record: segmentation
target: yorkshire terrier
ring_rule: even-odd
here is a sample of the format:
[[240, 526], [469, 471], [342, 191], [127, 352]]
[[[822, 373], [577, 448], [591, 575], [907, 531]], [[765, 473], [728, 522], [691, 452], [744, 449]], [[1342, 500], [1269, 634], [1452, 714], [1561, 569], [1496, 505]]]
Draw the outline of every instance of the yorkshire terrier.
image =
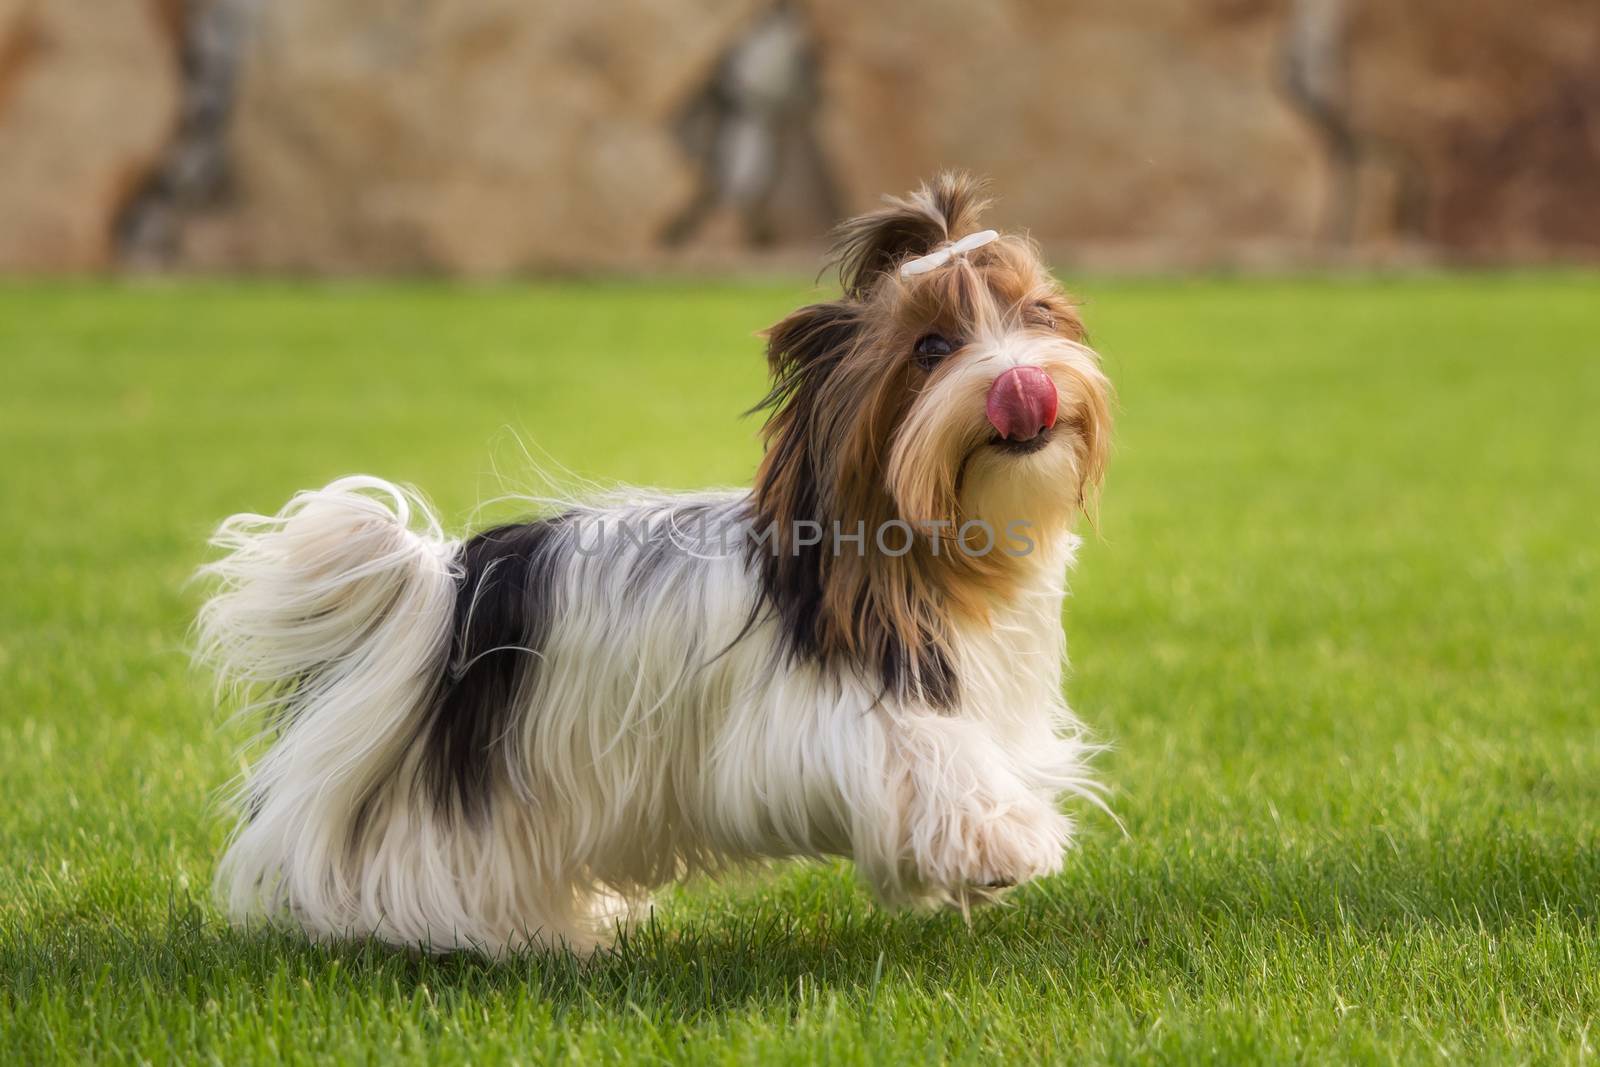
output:
[[1025, 237], [975, 229], [986, 201], [972, 180], [948, 174], [841, 226], [833, 249], [843, 294], [798, 310], [768, 330], [765, 452], [750, 492], [621, 493], [453, 540], [414, 492], [372, 477], [350, 477], [296, 496], [274, 516], [234, 515], [213, 539], [225, 554], [205, 568], [216, 590], [199, 615], [200, 644], [226, 688], [243, 688], [265, 712], [265, 749], [238, 787], [241, 813], [217, 879], [230, 913], [294, 923], [315, 937], [367, 937], [436, 951], [603, 946], [660, 884], [758, 858], [847, 856], [882, 904], [971, 906], [1060, 867], [1075, 829], [1061, 798], [1098, 798], [1084, 762], [1092, 747], [1062, 697], [1064, 576], [1078, 543], [1071, 526], [1093, 501], [1107, 460], [1111, 391], [1073, 305]]

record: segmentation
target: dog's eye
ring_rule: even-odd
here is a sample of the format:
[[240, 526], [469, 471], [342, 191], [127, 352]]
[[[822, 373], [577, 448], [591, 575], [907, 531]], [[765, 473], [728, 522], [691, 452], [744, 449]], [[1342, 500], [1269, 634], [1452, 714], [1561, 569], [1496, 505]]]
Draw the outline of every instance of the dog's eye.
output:
[[1049, 304], [1043, 301], [1038, 301], [1033, 308], [1033, 317], [1047, 328], [1054, 329], [1055, 325], [1055, 317]]
[[914, 346], [915, 360], [924, 371], [931, 371], [939, 361], [954, 352], [954, 346], [944, 336], [937, 334], [928, 334], [919, 339]]

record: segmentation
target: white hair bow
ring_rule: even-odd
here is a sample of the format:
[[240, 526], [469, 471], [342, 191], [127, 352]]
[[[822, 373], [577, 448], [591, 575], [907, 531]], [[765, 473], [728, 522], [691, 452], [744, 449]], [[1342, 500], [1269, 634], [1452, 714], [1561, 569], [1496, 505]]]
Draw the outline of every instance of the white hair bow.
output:
[[955, 242], [924, 256], [907, 262], [900, 267], [899, 272], [902, 277], [909, 277], [929, 272], [945, 264], [954, 257], [985, 245], [999, 237], [998, 231], [987, 229], [969, 235]]

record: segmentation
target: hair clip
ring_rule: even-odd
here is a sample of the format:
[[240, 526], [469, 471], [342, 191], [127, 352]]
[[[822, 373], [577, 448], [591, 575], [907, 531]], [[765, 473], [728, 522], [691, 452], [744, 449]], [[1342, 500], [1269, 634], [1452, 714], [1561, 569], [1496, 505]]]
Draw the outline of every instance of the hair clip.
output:
[[969, 235], [955, 242], [924, 256], [907, 262], [898, 269], [901, 277], [909, 277], [929, 272], [945, 264], [952, 258], [987, 244], [999, 237], [998, 231], [987, 229]]

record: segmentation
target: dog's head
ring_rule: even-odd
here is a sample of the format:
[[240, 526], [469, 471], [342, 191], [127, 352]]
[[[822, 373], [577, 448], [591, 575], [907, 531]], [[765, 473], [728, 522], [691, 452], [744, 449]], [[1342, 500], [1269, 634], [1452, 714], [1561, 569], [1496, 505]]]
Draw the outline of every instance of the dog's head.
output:
[[[836, 648], [867, 658], [900, 656], [925, 676], [955, 612], [981, 617], [1014, 587], [1020, 552], [953, 552], [950, 544], [1001, 539], [1020, 522], [1029, 542], [1058, 540], [1098, 487], [1106, 462], [1110, 425], [1109, 387], [1073, 306], [1026, 238], [978, 230], [983, 188], [963, 175], [944, 175], [904, 198], [841, 225], [834, 250], [843, 289], [840, 299], [799, 309], [767, 332], [772, 379], [764, 456], [755, 491], [757, 518], [775, 533], [776, 549], [764, 566], [766, 585], [803, 647]], [[867, 551], [805, 550], [792, 535], [797, 522], [867, 528]], [[874, 533], [895, 522], [918, 531], [912, 551], [886, 553]]]
[[905, 521], [938, 531], [979, 519], [999, 530], [1018, 520], [1048, 535], [1089, 502], [1104, 472], [1109, 434], [1109, 387], [1072, 304], [1026, 238], [977, 229], [984, 201], [980, 185], [962, 176], [944, 175], [903, 199], [843, 224], [835, 247], [844, 293], [840, 300], [801, 308], [769, 330], [768, 354], [774, 379], [761, 490], [769, 494], [806, 495], [796, 480], [813, 480], [821, 510], [833, 518]]

